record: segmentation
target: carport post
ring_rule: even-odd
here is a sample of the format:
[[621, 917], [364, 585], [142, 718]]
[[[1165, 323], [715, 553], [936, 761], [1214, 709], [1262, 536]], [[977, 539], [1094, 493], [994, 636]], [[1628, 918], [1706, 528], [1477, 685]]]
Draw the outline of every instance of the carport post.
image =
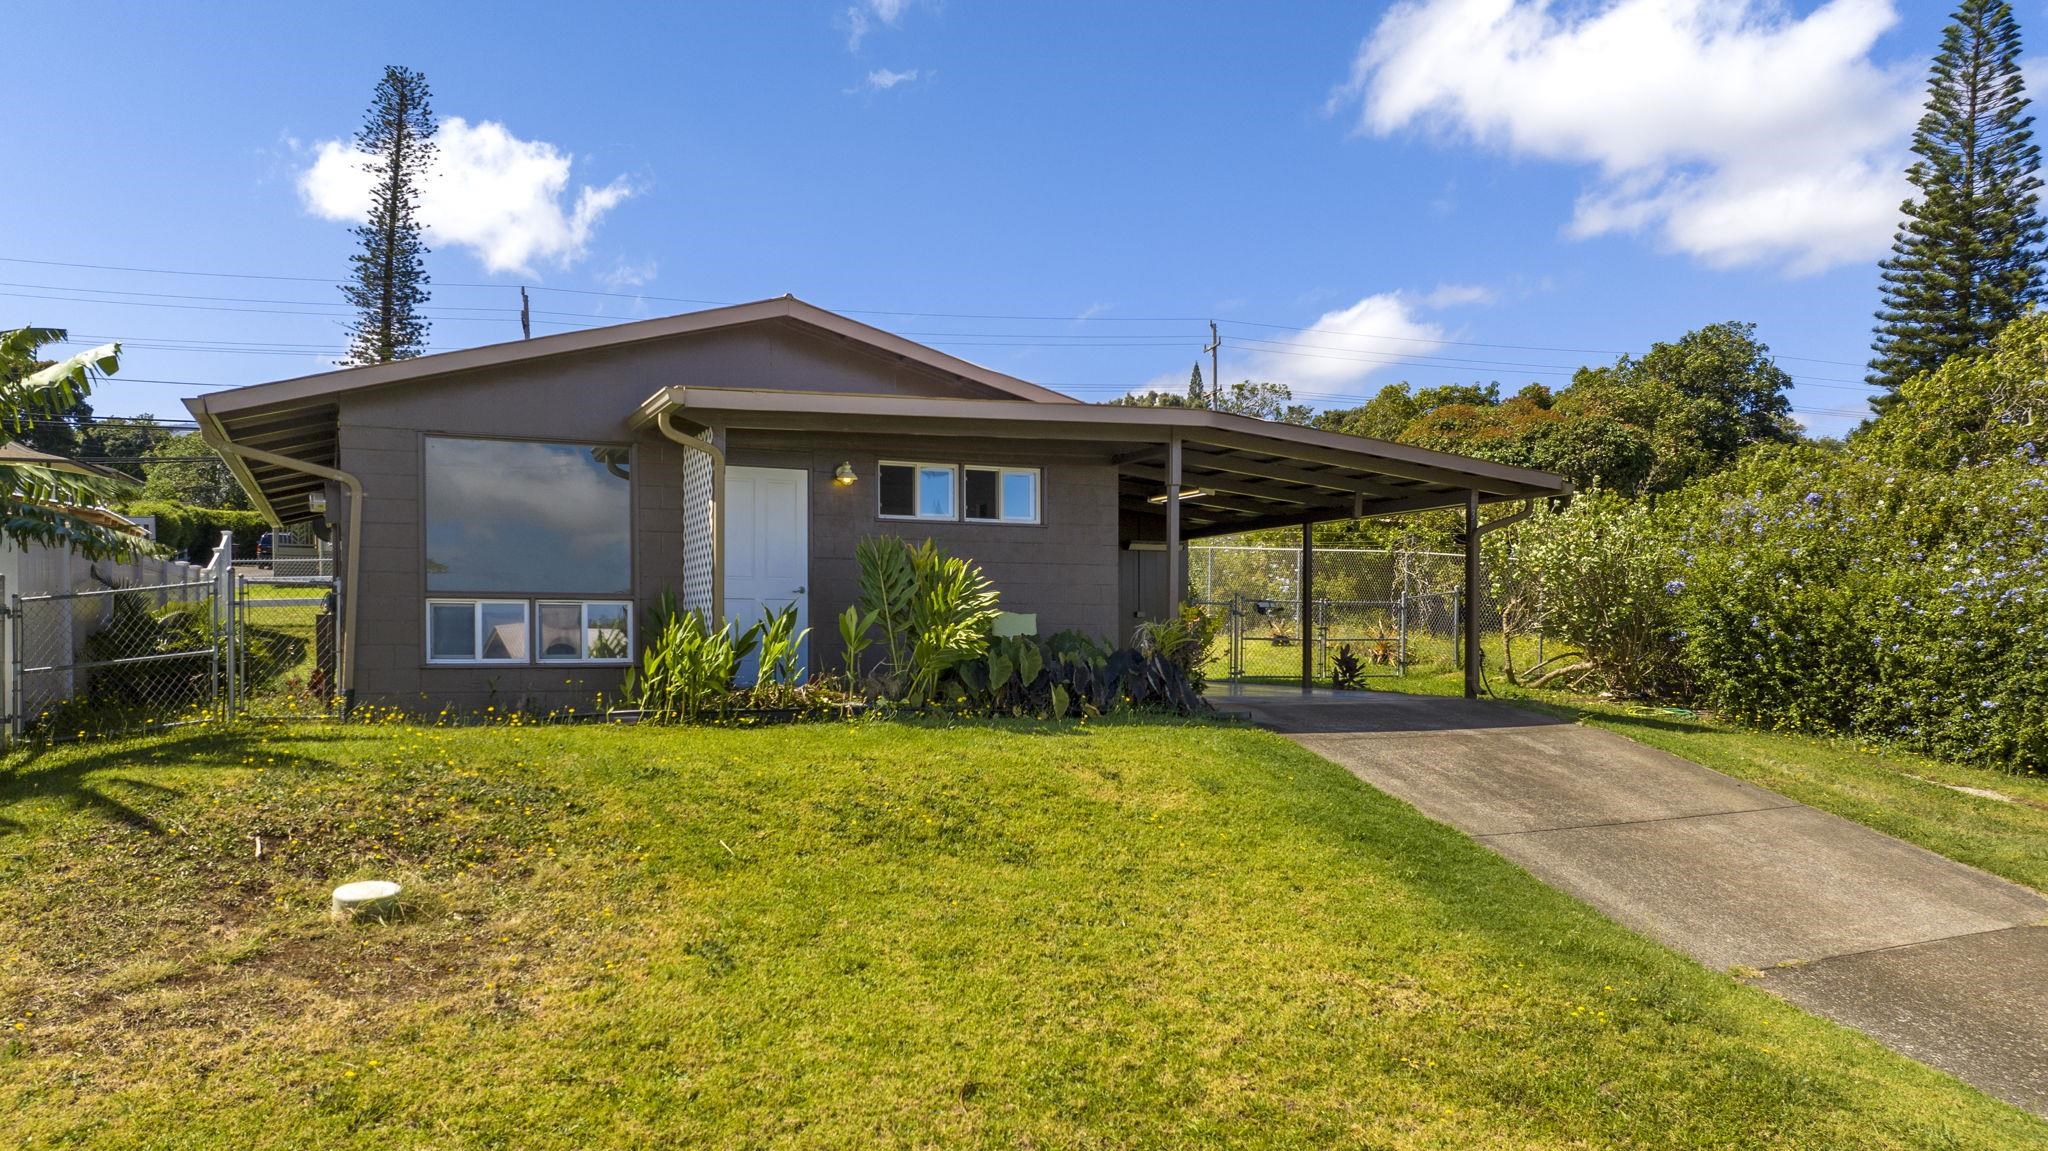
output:
[[1467, 491], [1464, 539], [1465, 543], [1462, 628], [1464, 636], [1464, 696], [1468, 699], [1477, 699], [1481, 685], [1481, 646], [1479, 634], [1480, 572], [1480, 515], [1479, 492], [1475, 489]]
[[1180, 499], [1182, 475], [1182, 442], [1177, 429], [1170, 436], [1167, 453], [1165, 507], [1168, 594], [1167, 598], [1168, 620], [1178, 622], [1183, 601], [1183, 559], [1180, 531]]
[[1301, 546], [1299, 587], [1300, 607], [1298, 612], [1301, 652], [1301, 680], [1304, 693], [1314, 687], [1315, 625], [1313, 519], [1305, 519], [1302, 525], [1303, 537]]

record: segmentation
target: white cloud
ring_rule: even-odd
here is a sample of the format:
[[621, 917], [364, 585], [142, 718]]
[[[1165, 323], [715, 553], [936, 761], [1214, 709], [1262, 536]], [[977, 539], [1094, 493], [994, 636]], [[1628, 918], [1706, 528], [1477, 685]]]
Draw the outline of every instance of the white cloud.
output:
[[893, 89], [900, 85], [918, 80], [920, 76], [920, 69], [898, 71], [882, 68], [870, 71], [861, 86], [849, 91], [885, 91]]
[[1599, 175], [1577, 203], [1570, 235], [1651, 232], [1661, 245], [1717, 266], [1770, 262], [1800, 273], [1871, 258], [1885, 249], [1910, 188], [1904, 180], [1907, 141], [1922, 99], [1918, 61], [1884, 66], [1870, 59], [1877, 40], [1898, 21], [1892, 0], [1831, 0], [1801, 18], [1771, 0], [1407, 0], [1390, 10], [1360, 49], [1349, 80], [1332, 99], [1333, 109], [1358, 104], [1360, 129], [1380, 135], [1419, 126], [1519, 155], [1595, 166]]
[[1446, 330], [1421, 314], [1441, 308], [1490, 302], [1490, 290], [1469, 286], [1447, 285], [1420, 296], [1404, 292], [1387, 292], [1365, 297], [1349, 307], [1324, 313], [1306, 330], [1280, 339], [1260, 340], [1249, 347], [1249, 356], [1241, 366], [1225, 364], [1224, 379], [1250, 378], [1287, 384], [1301, 398], [1319, 402], [1363, 394], [1363, 386], [1375, 375], [1396, 367], [1402, 359], [1429, 355], [1445, 345]]
[[615, 292], [644, 287], [655, 279], [658, 273], [658, 263], [651, 258], [635, 263], [629, 263], [622, 257], [616, 260], [612, 268], [599, 277], [602, 283]]
[[848, 32], [848, 51], [857, 51], [865, 38], [871, 30], [873, 20], [892, 26], [898, 24], [909, 6], [909, 0], [866, 0], [865, 3], [853, 5], [845, 10], [844, 19]]
[[[602, 217], [634, 193], [623, 177], [601, 187], [583, 186], [569, 199], [572, 158], [547, 141], [518, 139], [500, 123], [451, 117], [440, 121], [436, 131], [437, 161], [421, 189], [419, 212], [430, 248], [467, 248], [488, 270], [532, 276], [538, 261], [564, 268], [582, 257]], [[327, 140], [318, 145], [314, 162], [298, 177], [301, 197], [310, 212], [327, 219], [356, 223], [367, 215], [373, 178], [362, 168], [366, 157], [348, 141]]]

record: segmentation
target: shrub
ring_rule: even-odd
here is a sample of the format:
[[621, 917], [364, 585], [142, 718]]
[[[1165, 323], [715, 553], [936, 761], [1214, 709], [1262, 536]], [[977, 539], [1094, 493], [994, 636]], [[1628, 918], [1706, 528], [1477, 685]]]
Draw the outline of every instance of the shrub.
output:
[[1598, 490], [1580, 495], [1562, 512], [1543, 512], [1514, 529], [1516, 563], [1540, 582], [1546, 628], [1582, 654], [1584, 659], [1531, 682], [1540, 685], [1552, 678], [1579, 675], [1621, 695], [1640, 696], [1683, 694], [1688, 677], [1678, 658], [1676, 613], [1669, 589], [1678, 576], [1678, 561], [1650, 505]]
[[991, 639], [986, 657], [961, 663], [940, 685], [938, 699], [954, 709], [989, 715], [1026, 715], [1057, 719], [1073, 716], [1088, 718], [1125, 708], [1191, 715], [1207, 709], [1184, 667], [1158, 647], [1115, 650], [1073, 630], [1047, 637], [1022, 636]]
[[1672, 597], [1682, 628], [1683, 657], [1706, 701], [1745, 720], [1772, 727], [1851, 732], [1979, 765], [2029, 769], [2048, 767], [2048, 503], [2048, 471], [2020, 461], [2002, 461], [1944, 471], [1905, 468], [1807, 445], [1760, 452], [1668, 507], [1686, 571]]
[[174, 552], [189, 554], [194, 562], [203, 563], [209, 559], [218, 542], [220, 534], [224, 530], [233, 532], [238, 554], [253, 555], [260, 535], [272, 529], [261, 513], [255, 511], [203, 508], [161, 500], [143, 500], [125, 504], [120, 511], [127, 516], [155, 516], [157, 525], [156, 538], [160, 544]]

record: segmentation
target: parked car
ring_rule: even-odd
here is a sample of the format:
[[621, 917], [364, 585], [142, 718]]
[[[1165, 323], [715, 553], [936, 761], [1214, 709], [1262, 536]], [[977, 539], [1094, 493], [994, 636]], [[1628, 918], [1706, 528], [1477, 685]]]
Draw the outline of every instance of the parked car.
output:
[[267, 562], [273, 559], [276, 532], [265, 532], [259, 537], [256, 547], [256, 559], [260, 562]]

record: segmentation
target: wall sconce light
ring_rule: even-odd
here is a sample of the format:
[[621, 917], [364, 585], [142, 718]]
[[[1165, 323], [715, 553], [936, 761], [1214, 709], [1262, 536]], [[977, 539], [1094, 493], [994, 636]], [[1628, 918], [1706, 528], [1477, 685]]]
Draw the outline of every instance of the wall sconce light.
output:
[[[1210, 494], [1207, 490], [1196, 487], [1185, 487], [1180, 490], [1180, 497], [1182, 501], [1186, 501], [1206, 496]], [[1148, 502], [1155, 505], [1165, 505], [1169, 498], [1168, 493], [1162, 492], [1147, 498]]]
[[853, 485], [856, 481], [857, 477], [852, 465], [848, 460], [838, 465], [833, 474], [833, 482], [835, 486], [845, 487]]
[[314, 515], [324, 515], [327, 509], [327, 499], [324, 492], [313, 492], [308, 494], [307, 500], [309, 512]]

